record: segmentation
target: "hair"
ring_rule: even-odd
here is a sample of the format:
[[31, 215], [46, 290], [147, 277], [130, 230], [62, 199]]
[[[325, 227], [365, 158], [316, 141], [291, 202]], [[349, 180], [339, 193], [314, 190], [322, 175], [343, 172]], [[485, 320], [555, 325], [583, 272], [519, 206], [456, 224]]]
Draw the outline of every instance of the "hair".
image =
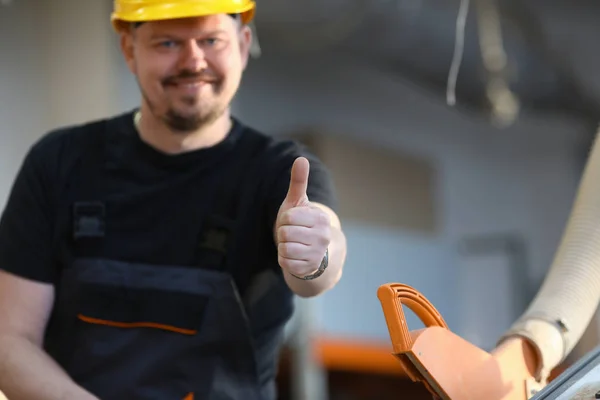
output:
[[[237, 21], [241, 21], [239, 12], [236, 14], [227, 14], [235, 20]], [[134, 28], [132, 29], [136, 29], [140, 26], [146, 22], [134, 22], [130, 25]]]

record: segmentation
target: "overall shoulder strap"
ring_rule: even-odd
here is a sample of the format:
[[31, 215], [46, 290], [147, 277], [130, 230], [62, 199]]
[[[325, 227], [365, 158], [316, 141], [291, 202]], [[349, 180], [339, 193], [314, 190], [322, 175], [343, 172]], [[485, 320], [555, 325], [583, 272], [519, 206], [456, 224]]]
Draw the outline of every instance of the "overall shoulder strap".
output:
[[77, 157], [61, 170], [58, 184], [60, 188], [56, 198], [56, 222], [53, 237], [54, 246], [57, 252], [57, 257], [60, 261], [60, 269], [67, 268], [70, 264], [70, 259], [74, 256], [69, 248], [72, 242], [84, 238], [98, 238], [104, 234], [104, 205], [95, 201], [93, 189], [96, 178], [102, 170], [104, 163], [104, 135], [106, 127], [106, 121], [96, 121], [88, 124], [73, 128], [67, 151], [70, 153], [68, 159], [72, 159], [71, 154], [77, 153]]
[[107, 121], [98, 121], [81, 128], [85, 129], [86, 143], [82, 149], [80, 157], [69, 178], [69, 187], [64, 200], [71, 210], [72, 232], [72, 239], [76, 240], [84, 238], [95, 238], [104, 236], [105, 205], [97, 199], [98, 182], [102, 182], [101, 175], [104, 170], [106, 162], [105, 154]]

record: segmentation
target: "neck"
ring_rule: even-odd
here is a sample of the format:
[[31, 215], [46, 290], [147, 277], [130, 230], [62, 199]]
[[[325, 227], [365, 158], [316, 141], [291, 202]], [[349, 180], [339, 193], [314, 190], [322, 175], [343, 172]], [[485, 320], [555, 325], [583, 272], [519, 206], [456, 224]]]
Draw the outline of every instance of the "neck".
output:
[[169, 154], [178, 154], [196, 150], [213, 146], [224, 140], [231, 128], [232, 124], [229, 109], [216, 120], [210, 124], [202, 127], [196, 131], [187, 133], [175, 132], [143, 107], [141, 109], [136, 116], [136, 126], [142, 140], [146, 143], [160, 151]]

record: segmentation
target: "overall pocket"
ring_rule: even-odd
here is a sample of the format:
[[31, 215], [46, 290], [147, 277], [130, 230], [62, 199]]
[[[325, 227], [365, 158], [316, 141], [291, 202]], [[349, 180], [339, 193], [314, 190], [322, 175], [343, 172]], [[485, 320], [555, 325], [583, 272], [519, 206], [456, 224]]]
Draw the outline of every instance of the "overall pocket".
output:
[[[218, 334], [208, 337], [204, 333], [215, 321], [214, 309], [230, 279], [227, 275], [191, 268], [172, 266], [153, 266], [124, 263], [112, 260], [77, 260], [66, 283], [61, 286], [63, 291], [73, 291], [68, 297], [75, 302], [70, 308], [72, 322], [68, 341], [62, 345], [73, 346], [66, 368], [74, 380], [103, 399], [182, 399], [189, 393], [211, 387], [211, 365], [218, 365], [219, 350], [217, 344]], [[229, 333], [220, 332], [226, 340]], [[200, 371], [193, 366], [201, 366]]]
[[77, 316], [79, 320], [89, 324], [128, 329], [145, 328], [154, 329], [186, 335], [196, 335], [202, 323], [202, 318], [209, 300], [208, 296], [179, 292], [173, 292], [155, 289], [137, 288], [90, 283], [81, 283], [81, 293]]

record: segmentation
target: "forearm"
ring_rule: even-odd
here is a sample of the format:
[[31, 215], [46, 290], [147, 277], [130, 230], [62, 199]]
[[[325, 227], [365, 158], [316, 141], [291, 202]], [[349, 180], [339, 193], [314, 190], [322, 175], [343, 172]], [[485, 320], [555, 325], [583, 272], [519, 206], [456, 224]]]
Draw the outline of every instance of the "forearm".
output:
[[287, 272], [284, 272], [285, 281], [292, 291], [301, 297], [314, 297], [332, 288], [338, 283], [341, 278], [343, 270], [343, 266], [346, 258], [347, 249], [345, 236], [338, 224], [334, 224], [331, 228], [331, 241], [329, 247], [329, 260], [328, 267], [322, 275], [314, 280], [306, 281], [296, 278]]
[[42, 400], [99, 400], [74, 383], [70, 377], [40, 348], [24, 338], [5, 336], [0, 336], [0, 389], [9, 400], [27, 400], [31, 399]]

